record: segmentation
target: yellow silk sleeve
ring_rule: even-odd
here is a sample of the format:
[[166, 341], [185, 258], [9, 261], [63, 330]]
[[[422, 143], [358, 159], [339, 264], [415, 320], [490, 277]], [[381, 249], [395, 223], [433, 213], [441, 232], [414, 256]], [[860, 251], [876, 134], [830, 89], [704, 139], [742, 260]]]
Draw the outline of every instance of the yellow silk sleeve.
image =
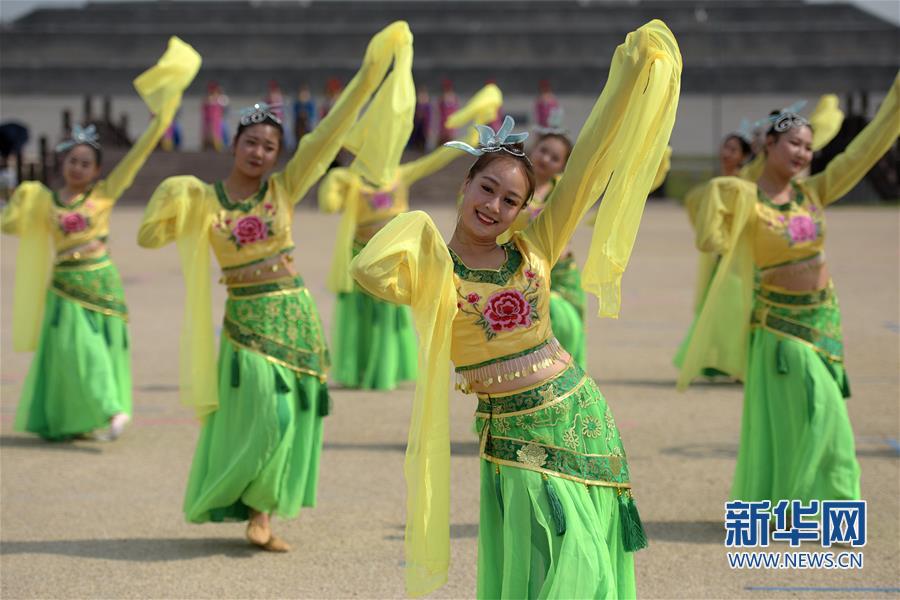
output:
[[602, 196], [589, 253], [583, 272], [582, 287], [600, 298], [600, 316], [616, 317], [619, 311], [621, 278], [629, 259], [647, 197], [668, 143], [674, 122], [680, 89], [681, 57], [675, 38], [663, 22], [654, 20], [628, 35], [624, 43], [618, 47], [613, 57], [607, 82], [576, 142], [562, 177], [547, 200], [547, 206], [523, 233], [554, 264], [567, 245], [578, 223], [593, 203]]
[[207, 207], [209, 186], [190, 175], [168, 178], [155, 191], [146, 209], [138, 234], [138, 244], [147, 248], [158, 248], [174, 240], [177, 244], [181, 261], [185, 286], [185, 303], [180, 341], [180, 391], [182, 403], [193, 408], [198, 418], [202, 418], [218, 409], [217, 373], [211, 303], [209, 232], [214, 213]]
[[152, 152], [171, 123], [180, 105], [183, 91], [188, 87], [198, 71], [201, 63], [200, 55], [189, 45], [174, 36], [169, 39], [168, 48], [156, 65], [143, 73], [134, 80], [134, 87], [154, 116], [146, 130], [105, 179], [100, 183], [102, 194], [114, 200], [118, 199], [131, 185], [138, 172]]
[[764, 152], [760, 152], [750, 161], [741, 168], [738, 173], [738, 177], [747, 181], [755, 183], [761, 175], [765, 166], [766, 156]]
[[416, 101], [416, 95], [412, 75], [412, 60], [413, 52], [411, 33], [407, 41], [395, 49], [393, 67], [363, 115], [350, 131], [344, 144], [355, 156], [350, 169], [378, 188], [395, 180], [402, 155], [411, 134]]
[[419, 341], [419, 374], [410, 426], [404, 471], [407, 484], [407, 519], [405, 541], [407, 593], [415, 597], [427, 594], [446, 583], [449, 564], [449, 518], [450, 452], [448, 391], [452, 324], [456, 311], [452, 261], [445, 243], [431, 219], [422, 211], [414, 211], [396, 217], [372, 238], [352, 263], [353, 278], [370, 294], [387, 301], [411, 306]]
[[16, 265], [13, 296], [13, 347], [15, 351], [24, 352], [36, 350], [42, 324], [47, 290], [52, 270], [52, 233], [50, 229], [50, 207], [52, 196], [50, 190], [39, 182], [23, 182], [16, 189], [2, 214], [2, 232], [20, 236], [20, 240], [16, 256]]
[[814, 152], [823, 149], [839, 132], [844, 119], [844, 114], [840, 109], [838, 97], [834, 94], [827, 94], [820, 97], [819, 101], [809, 117], [809, 121], [813, 131], [813, 140], [812, 147]]
[[671, 162], [672, 150], [671, 146], [667, 146], [662, 159], [660, 163], [656, 174], [650, 188], [651, 193], [659, 188], [664, 182], [671, 168]]
[[677, 383], [678, 390], [684, 390], [704, 367], [713, 367], [741, 380], [745, 377], [753, 296], [753, 265], [751, 234], [756, 198], [756, 185], [736, 177], [721, 177], [714, 179], [703, 188], [696, 221], [696, 239], [698, 249], [705, 252], [716, 252], [722, 255], [705, 297], [697, 313], [691, 337], [686, 346]]
[[362, 108], [382, 82], [396, 54], [411, 44], [412, 35], [406, 22], [398, 21], [386, 27], [373, 37], [367, 48], [361, 69], [348, 84], [326, 117], [308, 134], [303, 136], [297, 149], [283, 171], [272, 176], [286, 191], [291, 202], [295, 204], [301, 200], [309, 189], [325, 172], [343, 145]]
[[[449, 116], [444, 125], [450, 129], [458, 129], [470, 122], [474, 124], [486, 124], [495, 120], [503, 101], [502, 94], [499, 88], [493, 84], [488, 84], [473, 96], [466, 105]], [[462, 156], [459, 151], [449, 147], [442, 146], [423, 157], [400, 166], [399, 179], [409, 186], [417, 181], [438, 171]], [[478, 140], [477, 130], [471, 128], [469, 133], [463, 141], [474, 146]]]
[[319, 188], [319, 204], [324, 210], [332, 212], [342, 209], [341, 218], [336, 235], [331, 267], [327, 282], [328, 289], [336, 294], [350, 292], [353, 288], [353, 280], [350, 274], [349, 266], [352, 258], [353, 243], [357, 226], [358, 208], [362, 185], [361, 177], [350, 169], [336, 168], [329, 173]]
[[807, 179], [806, 184], [813, 190], [824, 205], [831, 204], [849, 192], [892, 146], [900, 135], [900, 73], [898, 73], [893, 82], [875, 117], [852, 141], [843, 152], [830, 161], [823, 171]]

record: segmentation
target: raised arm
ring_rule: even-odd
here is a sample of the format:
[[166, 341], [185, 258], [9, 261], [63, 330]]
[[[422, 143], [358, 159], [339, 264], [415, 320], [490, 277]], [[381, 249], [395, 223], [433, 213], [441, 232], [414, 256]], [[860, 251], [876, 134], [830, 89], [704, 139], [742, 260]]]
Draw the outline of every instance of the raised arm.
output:
[[824, 206], [833, 203], [851, 190], [892, 146], [900, 135], [900, 73], [897, 74], [889, 91], [875, 117], [851, 142], [843, 152], [830, 161], [825, 170], [807, 179], [806, 184], [816, 192]]
[[[498, 111], [503, 102], [501, 90], [495, 84], [488, 84], [472, 97], [466, 105], [452, 114], [446, 121], [445, 126], [450, 129], [458, 129], [470, 122], [474, 124], [484, 124], [489, 123], [496, 119]], [[407, 186], [440, 170], [461, 156], [457, 150], [445, 146], [441, 147], [414, 161], [401, 165], [399, 177]], [[470, 145], [475, 145], [478, 140], [477, 130], [473, 126], [468, 136], [464, 141]]]
[[411, 305], [419, 341], [419, 374], [411, 420], [404, 472], [407, 484], [407, 519], [405, 544], [407, 593], [418, 597], [435, 590], [446, 582], [449, 563], [449, 466], [450, 457], [448, 389], [452, 324], [456, 311], [452, 261], [445, 243], [430, 218], [424, 212], [414, 211], [396, 217], [369, 241], [352, 263], [352, 276], [370, 294], [390, 302]]
[[293, 203], [299, 202], [313, 184], [322, 176], [341, 148], [360, 111], [381, 83], [398, 50], [411, 45], [412, 35], [407, 24], [401, 20], [388, 26], [373, 37], [368, 46], [361, 68], [344, 90], [335, 104], [313, 131], [302, 138], [296, 152], [283, 171], [272, 176], [281, 180]]
[[318, 198], [319, 208], [322, 212], [329, 213], [336, 213], [343, 209], [351, 180], [359, 176], [352, 174], [348, 168], [341, 167], [331, 169], [318, 185]]
[[153, 151], [173, 119], [181, 102], [182, 94], [194, 78], [201, 64], [200, 55], [189, 45], [173, 35], [169, 41], [168, 49], [155, 66], [146, 71], [134, 80], [134, 86], [152, 114], [154, 115], [148, 127], [127, 153], [100, 184], [108, 198], [117, 199], [131, 186], [136, 175]]
[[613, 58], [607, 83], [579, 135], [562, 178], [547, 200], [547, 206], [524, 232], [553, 264], [566, 247], [581, 218], [597, 199], [603, 196], [594, 230], [591, 248], [584, 272], [583, 287], [600, 297], [601, 315], [617, 316], [619, 304], [619, 282], [631, 252], [645, 201], [665, 151], [673, 127], [680, 87], [681, 56], [674, 36], [664, 23], [654, 20], [628, 35], [624, 43], [618, 47]]

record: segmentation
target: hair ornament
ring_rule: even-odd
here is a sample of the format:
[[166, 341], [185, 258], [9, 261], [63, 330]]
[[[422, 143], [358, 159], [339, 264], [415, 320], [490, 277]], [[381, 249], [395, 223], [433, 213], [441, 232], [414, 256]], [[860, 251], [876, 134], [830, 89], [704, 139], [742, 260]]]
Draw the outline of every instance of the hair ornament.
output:
[[535, 129], [535, 133], [540, 136], [549, 135], [569, 136], [569, 131], [563, 127], [565, 112], [563, 108], [557, 106], [552, 109], [547, 119], [547, 127], [538, 127]]
[[528, 132], [516, 133], [511, 133], [516, 121], [507, 114], [499, 130], [495, 132], [489, 125], [475, 125], [479, 135], [478, 147], [473, 147], [464, 142], [458, 141], [447, 142], [443, 145], [461, 150], [475, 156], [480, 156], [486, 153], [498, 152], [503, 151], [518, 157], [525, 157], [525, 152], [514, 147], [515, 144], [520, 144], [528, 138]]
[[279, 109], [281, 105], [273, 105], [263, 102], [258, 102], [251, 106], [240, 109], [240, 115], [239, 124], [243, 126], [247, 126], [261, 123], [268, 120], [276, 123], [282, 126], [282, 121], [273, 111], [273, 109]]
[[767, 129], [770, 127], [777, 133], [783, 133], [795, 127], [809, 126], [809, 121], [798, 113], [808, 102], [804, 100], [800, 100], [783, 109], [777, 114], [771, 115], [754, 123], [754, 127], [763, 127]]
[[96, 149], [100, 150], [99, 137], [95, 125], [91, 124], [84, 128], [77, 124], [72, 127], [72, 137], [61, 142], [56, 147], [56, 152], [64, 152], [80, 144], [86, 144]]

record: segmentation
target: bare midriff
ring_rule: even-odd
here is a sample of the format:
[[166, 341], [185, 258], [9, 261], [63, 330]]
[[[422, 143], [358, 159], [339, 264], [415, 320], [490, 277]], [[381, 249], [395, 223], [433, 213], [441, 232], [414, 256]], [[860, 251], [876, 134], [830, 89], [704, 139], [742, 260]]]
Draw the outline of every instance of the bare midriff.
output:
[[824, 254], [818, 254], [805, 260], [761, 270], [761, 284], [778, 287], [788, 290], [801, 292], [818, 290], [826, 287], [830, 279], [830, 275]]
[[257, 263], [231, 269], [224, 272], [220, 282], [228, 286], [262, 283], [286, 277], [296, 276], [296, 272], [293, 268], [293, 258], [291, 254], [284, 253], [271, 256]]
[[367, 242], [379, 231], [391, 221], [393, 217], [392, 217], [356, 226], [355, 240], [356, 239], [361, 242]]
[[107, 247], [104, 241], [99, 239], [95, 239], [75, 247], [69, 248], [58, 253], [56, 258], [57, 262], [93, 258], [104, 255], [107, 251]]
[[[471, 392], [485, 394], [499, 394], [518, 390], [539, 384], [557, 375], [569, 367], [572, 361], [571, 356], [564, 350], [551, 364], [536, 371], [509, 381], [494, 382], [491, 386], [473, 382], [470, 386]], [[502, 369], [507, 363], [514, 363], [516, 359], [495, 363]]]

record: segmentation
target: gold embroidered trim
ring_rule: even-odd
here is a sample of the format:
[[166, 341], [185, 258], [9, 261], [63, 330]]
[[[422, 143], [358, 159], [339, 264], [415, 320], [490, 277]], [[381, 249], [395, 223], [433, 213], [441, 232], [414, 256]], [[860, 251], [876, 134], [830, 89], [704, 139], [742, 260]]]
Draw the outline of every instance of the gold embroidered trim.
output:
[[488, 387], [492, 385], [516, 380], [550, 366], [567, 353], [556, 338], [549, 339], [545, 345], [534, 351], [522, 356], [463, 371], [456, 371], [456, 377], [455, 388], [465, 393], [471, 393], [473, 385]]
[[[504, 419], [524, 415], [549, 408], [563, 401], [583, 387], [588, 380], [588, 376], [586, 375], [570, 389], [561, 395], [553, 397], [553, 399], [533, 407], [517, 411], [501, 413], [497, 412], [486, 413], [481, 411], [476, 411], [475, 416], [488, 419]], [[482, 394], [478, 394], [479, 398], [485, 398], [489, 403], [491, 395]], [[543, 385], [548, 382], [544, 382], [538, 385]]]
[[120, 318], [127, 322], [129, 321], [128, 315], [120, 312], [96, 305], [70, 295], [52, 286], [48, 289], [52, 292], [65, 299], [80, 305], [88, 309], [108, 316], [112, 316]]
[[328, 368], [327, 366], [320, 371], [313, 370], [295, 366], [286, 362], [273, 357], [260, 351], [259, 348], [252, 348], [251, 346], [243, 344], [235, 340], [226, 334], [229, 342], [240, 348], [254, 353], [262, 357], [268, 361], [304, 375], [308, 375], [316, 377], [322, 384], [327, 380]]

